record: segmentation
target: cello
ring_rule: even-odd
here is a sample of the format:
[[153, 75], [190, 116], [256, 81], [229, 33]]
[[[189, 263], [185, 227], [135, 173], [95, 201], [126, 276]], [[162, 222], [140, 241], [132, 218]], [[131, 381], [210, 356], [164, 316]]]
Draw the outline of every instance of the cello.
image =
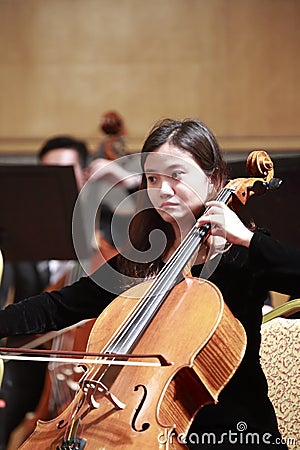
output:
[[[209, 234], [210, 228], [208, 224], [201, 227], [193, 227], [154, 281], [147, 281], [125, 292], [109, 305], [96, 321], [89, 338], [87, 354], [99, 353], [95, 365], [86, 359], [86, 372], [79, 384], [80, 388], [73, 401], [62, 414], [50, 421], [37, 423], [36, 431], [19, 449], [28, 449], [35, 446], [57, 450], [76, 449], [112, 449], [118, 447], [132, 449], [175, 448], [185, 448], [185, 437], [194, 416], [203, 405], [217, 402], [218, 395], [231, 378], [243, 357], [246, 339], [243, 328], [227, 307], [218, 288], [209, 281], [188, 276], [182, 279], [181, 274], [190, 259]], [[227, 203], [233, 198], [237, 204], [244, 204], [249, 196], [278, 187], [279, 181], [273, 178], [273, 166], [263, 154], [263, 164], [258, 164], [260, 178], [241, 179], [230, 181], [215, 199]], [[169, 337], [175, 329], [177, 334], [175, 342], [171, 343]], [[184, 328], [183, 320], [190, 325]]]

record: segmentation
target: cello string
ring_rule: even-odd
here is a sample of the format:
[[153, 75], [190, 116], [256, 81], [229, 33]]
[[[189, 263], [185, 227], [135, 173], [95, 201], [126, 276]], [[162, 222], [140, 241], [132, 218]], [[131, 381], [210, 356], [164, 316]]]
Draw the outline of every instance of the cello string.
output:
[[[162, 292], [166, 294], [170, 291], [187, 262], [196, 250], [199, 244], [196, 239], [199, 238], [199, 229], [196, 224], [195, 224], [167, 263], [159, 273], [154, 284], [144, 293], [140, 306], [134, 311], [129, 320], [121, 330], [109, 348], [110, 352], [114, 347], [122, 344], [124, 349], [130, 337], [140, 324], [141, 320], [145, 318], [145, 312], [150, 311], [150, 317], [148, 312], [148, 319], [150, 320], [163, 300], [164, 295], [161, 294]], [[221, 190], [216, 199], [223, 202], [228, 201], [234, 191], [225, 187]], [[157, 305], [157, 297], [161, 297]], [[187, 259], [186, 255], [191, 253]], [[207, 212], [208, 208], [204, 211]]]
[[[139, 335], [139, 328], [143, 329], [152, 318], [158, 308], [164, 300], [165, 296], [174, 285], [179, 274], [199, 245], [196, 238], [199, 237], [199, 229], [196, 224], [190, 231], [182, 243], [174, 253], [169, 261], [159, 273], [154, 284], [144, 295], [141, 304], [131, 316], [130, 320], [125, 325], [115, 339], [113, 345], [121, 345], [122, 352], [126, 347], [126, 352], [130, 351], [126, 346], [130, 338], [134, 343]], [[220, 201], [227, 200], [232, 194], [232, 190], [223, 189], [216, 198]], [[145, 316], [148, 311], [148, 319], [145, 323]], [[138, 336], [136, 335], [138, 331]]]
[[[199, 227], [195, 224], [191, 229], [184, 239], [181, 244], [176, 250], [169, 261], [159, 273], [154, 284], [149, 287], [142, 297], [139, 307], [134, 310], [130, 318], [125, 324], [110, 344], [106, 347], [106, 353], [120, 353], [118, 352], [128, 353], [140, 335], [140, 328], [144, 329], [151, 319], [169, 291], [174, 285], [176, 279], [187, 262], [194, 253], [199, 245]], [[98, 374], [98, 381], [102, 379], [109, 369], [109, 365], [100, 373], [96, 368], [90, 369], [86, 375], [86, 380], [91, 374], [93, 379]], [[232, 194], [232, 191], [224, 187], [217, 196], [216, 200], [224, 202], [228, 200]], [[185, 255], [192, 253], [188, 257]]]
[[[144, 329], [152, 318], [158, 308], [164, 300], [166, 295], [173, 286], [182, 270], [194, 253], [201, 242], [201, 236], [199, 236], [199, 227], [195, 224], [186, 236], [179, 247], [176, 250], [168, 262], [159, 273], [155, 282], [145, 293], [142, 297], [140, 304], [133, 313], [129, 319], [106, 349], [107, 353], [118, 353], [122, 349], [126, 348], [125, 353], [128, 353], [132, 346], [140, 335], [140, 329]], [[95, 368], [89, 369], [83, 377], [85, 381], [89, 378], [94, 379], [98, 375], [98, 381], [103, 379], [103, 378], [112, 365], [111, 364], [100, 370]], [[232, 190], [222, 189], [216, 199], [223, 202], [228, 200], [232, 194]], [[80, 409], [78, 402], [76, 410], [75, 417]], [[97, 391], [96, 385], [93, 394]], [[161, 291], [163, 291], [163, 295], [160, 295]]]
[[[129, 324], [127, 323], [115, 338], [107, 347], [106, 349], [107, 353], [116, 353], [120, 352], [120, 349], [117, 351], [114, 350], [119, 347], [120, 343], [125, 343], [126, 341], [126, 335], [128, 336], [134, 328], [134, 321], [136, 321], [136, 313], [134, 310], [133, 314], [134, 316], [133, 323], [133, 325], [131, 320]], [[86, 378], [92, 375], [92, 379], [93, 378], [97, 375], [98, 375], [98, 381], [102, 379], [105, 375], [109, 369], [110, 366], [106, 366], [99, 376], [99, 372], [98, 374], [96, 373], [100, 371], [95, 368], [90, 369], [86, 375]], [[189, 233], [190, 235], [194, 232], [191, 229]], [[149, 305], [144, 305], [144, 309], [145, 307], [146, 306], [148, 309]], [[143, 297], [147, 297], [146, 292]], [[125, 340], [123, 336], [123, 335], [124, 333], [125, 335]], [[121, 334], [122, 330], [123, 334]], [[141, 313], [143, 312], [142, 310]]]

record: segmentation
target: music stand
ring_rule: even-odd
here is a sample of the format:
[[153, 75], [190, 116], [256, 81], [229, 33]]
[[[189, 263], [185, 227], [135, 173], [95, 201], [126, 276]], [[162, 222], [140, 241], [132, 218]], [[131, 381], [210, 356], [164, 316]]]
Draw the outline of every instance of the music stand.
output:
[[[73, 210], [78, 194], [73, 167], [67, 166], [8, 165], [0, 165], [0, 248], [3, 253], [5, 260], [14, 262], [19, 261], [37, 261], [54, 259], [63, 260], [72, 260], [77, 259], [73, 244], [72, 233], [72, 218]], [[83, 225], [82, 224], [81, 254], [88, 254], [88, 246]]]

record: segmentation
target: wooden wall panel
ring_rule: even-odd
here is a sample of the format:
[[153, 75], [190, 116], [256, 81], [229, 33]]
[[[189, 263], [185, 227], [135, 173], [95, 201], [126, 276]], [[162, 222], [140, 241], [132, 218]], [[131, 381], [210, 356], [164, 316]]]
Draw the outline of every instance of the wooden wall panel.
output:
[[0, 46], [0, 152], [34, 152], [43, 140], [53, 134], [70, 133], [87, 139], [93, 147], [100, 137], [97, 128], [99, 116], [110, 108], [119, 110], [126, 117], [132, 150], [138, 149], [149, 128], [161, 117], [198, 117], [212, 128], [226, 150], [247, 150], [257, 146], [273, 149], [296, 150], [300, 148], [299, 118], [300, 114], [300, 91], [298, 87], [300, 76], [299, 46], [300, 42], [300, 0], [154, 0], [150, 2], [140, 0], [0, 0], [1, 33]]

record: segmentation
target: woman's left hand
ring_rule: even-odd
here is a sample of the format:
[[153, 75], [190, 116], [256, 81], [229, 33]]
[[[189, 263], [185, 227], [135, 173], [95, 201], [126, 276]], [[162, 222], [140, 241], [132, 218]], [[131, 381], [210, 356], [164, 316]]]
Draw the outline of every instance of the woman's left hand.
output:
[[198, 219], [197, 223], [199, 227], [206, 223], [211, 223], [211, 236], [219, 236], [226, 239], [228, 243], [249, 247], [253, 234], [253, 232], [246, 227], [239, 218], [234, 211], [233, 211], [224, 203], [216, 201], [207, 202], [206, 207], [210, 209], [205, 214]]

